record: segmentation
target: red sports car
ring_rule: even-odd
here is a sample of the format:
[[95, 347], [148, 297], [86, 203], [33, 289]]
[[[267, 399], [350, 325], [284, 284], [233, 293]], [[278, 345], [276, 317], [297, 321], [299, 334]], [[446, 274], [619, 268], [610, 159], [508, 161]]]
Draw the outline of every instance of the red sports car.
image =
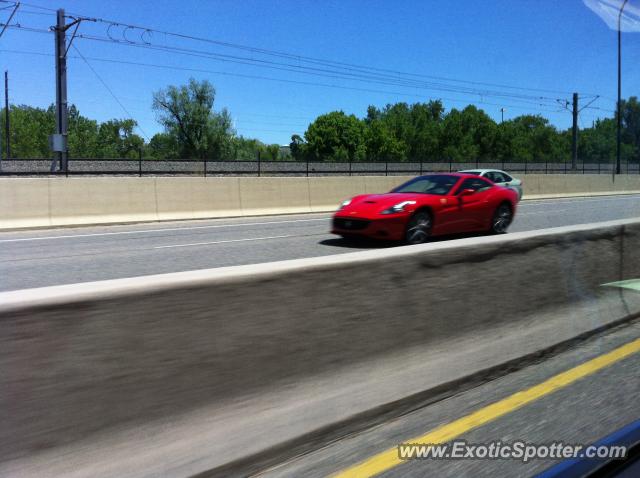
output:
[[505, 233], [514, 217], [519, 196], [515, 191], [495, 184], [488, 180], [475, 175], [459, 173], [431, 174], [417, 177], [397, 187], [389, 193], [360, 195], [343, 202], [339, 210], [334, 214], [331, 232], [345, 237], [362, 236], [391, 240], [402, 240], [409, 244], [418, 244], [426, 241], [432, 236], [478, 231], [484, 231], [497, 234]]

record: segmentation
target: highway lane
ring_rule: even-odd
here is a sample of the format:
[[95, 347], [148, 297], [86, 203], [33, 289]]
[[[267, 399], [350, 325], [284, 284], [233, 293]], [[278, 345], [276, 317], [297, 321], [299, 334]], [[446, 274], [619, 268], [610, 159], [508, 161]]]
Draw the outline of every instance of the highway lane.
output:
[[[375, 242], [347, 242], [328, 233], [330, 214], [313, 214], [120, 225], [46, 229], [0, 233], [0, 290], [11, 290], [152, 274], [265, 262], [342, 253], [392, 245]], [[510, 230], [514, 232], [640, 216], [640, 195], [524, 201]]]
[[[520, 440], [530, 443], [545, 444], [561, 441], [566, 444], [590, 444], [640, 418], [640, 410], [638, 406], [640, 353], [636, 352], [597, 371], [583, 376], [567, 386], [559, 388], [497, 418], [483, 423], [483, 414], [496, 413], [489, 407], [519, 392], [527, 391], [551, 378], [633, 343], [640, 337], [640, 321], [635, 322], [585, 342], [553, 357], [367, 430], [344, 438], [321, 448], [257, 474], [261, 477], [316, 477], [333, 476], [345, 478], [354, 476], [352, 466], [369, 463], [369, 472], [376, 469], [380, 478], [437, 476], [450, 477], [534, 476], [557, 462], [549, 459], [535, 459], [527, 463], [516, 460], [477, 459], [457, 460], [417, 460], [398, 462], [383, 470], [380, 462], [371, 464], [371, 459], [388, 450], [393, 450], [395, 456], [397, 444], [421, 442], [417, 438], [446, 427], [451, 439], [461, 439], [470, 444], [488, 444], [493, 441], [509, 443]], [[465, 426], [459, 425], [460, 419], [473, 413], [480, 415]], [[370, 476], [361, 473], [356, 476]]]

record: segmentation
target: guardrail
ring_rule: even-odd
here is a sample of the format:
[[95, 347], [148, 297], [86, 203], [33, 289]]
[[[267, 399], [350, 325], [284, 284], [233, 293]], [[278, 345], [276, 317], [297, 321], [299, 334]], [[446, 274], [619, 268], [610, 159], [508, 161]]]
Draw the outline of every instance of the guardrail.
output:
[[[365, 175], [311, 177], [156, 177], [125, 177], [101, 176], [61, 178], [57, 177], [0, 177], [0, 202], [2, 209], [0, 216], [0, 229], [172, 220], [333, 211], [341, 201], [359, 194], [386, 192], [412, 177], [395, 175], [383, 176]], [[640, 175], [610, 175], [528, 174], [519, 176], [524, 182], [524, 197], [551, 197], [579, 195], [626, 194], [640, 192]]]
[[[615, 165], [611, 162], [580, 162], [574, 170], [569, 162], [514, 161], [502, 162], [474, 161], [457, 162], [443, 161], [373, 162], [340, 162], [254, 161], [223, 161], [187, 159], [174, 160], [164, 159], [87, 159], [75, 158], [69, 160], [69, 172], [51, 172], [51, 159], [14, 159], [2, 161], [2, 176], [98, 175], [158, 176], [167, 175], [226, 176], [308, 176], [357, 175], [414, 175], [430, 172], [447, 172], [469, 169], [485, 168], [506, 170], [516, 174], [611, 174]], [[622, 164], [622, 174], [640, 174], [640, 163], [626, 162]]]

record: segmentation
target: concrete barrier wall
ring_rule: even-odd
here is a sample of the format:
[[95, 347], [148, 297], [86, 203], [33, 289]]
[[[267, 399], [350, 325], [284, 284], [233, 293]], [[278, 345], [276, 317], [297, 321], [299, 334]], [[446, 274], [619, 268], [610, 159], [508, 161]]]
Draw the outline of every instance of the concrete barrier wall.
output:
[[[630, 314], [640, 313], [640, 300], [613, 293], [613, 301], [597, 313], [584, 314], [581, 303], [592, 307], [604, 291], [600, 284], [640, 276], [640, 220], [605, 223], [355, 253], [259, 265], [199, 271], [0, 293], [0, 461], [90, 437], [95, 432], [181, 414], [200, 406], [238, 401], [274, 387], [287, 388], [301, 379], [329, 373], [404, 350], [435, 348], [492, 332], [493, 341], [516, 334], [525, 345], [511, 348], [522, 354], [562, 341]], [[554, 311], [580, 310], [571, 320]], [[508, 346], [494, 352], [500, 361], [507, 358]], [[527, 334], [546, 326], [546, 334], [527, 338]], [[459, 351], [461, 358], [473, 353], [472, 347]]]
[[[110, 177], [75, 178], [0, 178], [0, 229], [146, 221], [258, 215], [288, 213], [324, 212], [334, 210], [340, 202], [355, 195], [365, 193], [385, 192], [411, 178], [406, 176], [355, 176], [349, 177], [289, 178], [276, 177], [250, 178], [186, 178], [166, 177], [132, 178]], [[524, 197], [629, 192], [640, 192], [640, 176], [619, 176], [613, 181], [610, 175], [532, 175], [524, 175]]]

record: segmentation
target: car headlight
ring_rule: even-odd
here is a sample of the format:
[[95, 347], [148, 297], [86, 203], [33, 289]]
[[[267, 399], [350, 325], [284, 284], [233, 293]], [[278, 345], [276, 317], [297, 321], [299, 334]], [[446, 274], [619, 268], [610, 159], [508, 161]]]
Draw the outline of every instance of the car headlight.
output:
[[391, 214], [396, 213], [403, 212], [407, 206], [416, 204], [416, 201], [404, 201], [402, 202], [397, 204], [387, 209], [382, 211], [381, 214]]
[[341, 209], [345, 207], [350, 204], [352, 200], [350, 199], [343, 201], [340, 205], [339, 209]]

